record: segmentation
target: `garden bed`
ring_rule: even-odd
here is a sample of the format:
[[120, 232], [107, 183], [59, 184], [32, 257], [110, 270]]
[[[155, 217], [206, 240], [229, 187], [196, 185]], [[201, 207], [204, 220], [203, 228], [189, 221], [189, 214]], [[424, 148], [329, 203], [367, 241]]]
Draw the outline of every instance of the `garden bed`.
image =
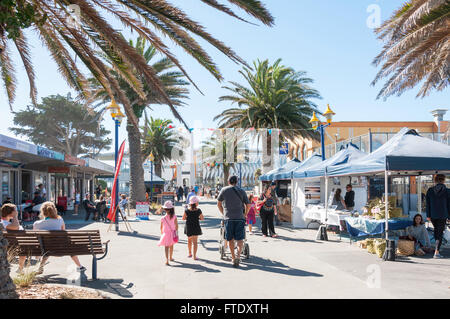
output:
[[58, 285], [36, 284], [26, 287], [17, 287], [16, 291], [19, 296], [19, 299], [108, 299], [100, 293], [96, 291], [91, 289], [87, 290], [88, 289], [69, 287], [65, 287]]

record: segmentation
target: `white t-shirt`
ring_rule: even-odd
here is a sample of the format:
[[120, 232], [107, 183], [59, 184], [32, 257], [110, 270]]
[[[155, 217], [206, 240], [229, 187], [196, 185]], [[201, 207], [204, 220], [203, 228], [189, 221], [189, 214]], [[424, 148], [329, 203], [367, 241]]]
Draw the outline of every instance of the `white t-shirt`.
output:
[[[11, 222], [7, 220], [1, 219], [1, 222], [5, 230], [6, 230], [6, 228], [7, 226], [12, 224]], [[19, 226], [19, 230], [23, 230], [23, 227], [21, 226]]]
[[62, 218], [57, 219], [53, 219], [49, 218], [49, 219], [40, 220], [35, 222], [33, 225], [33, 230], [61, 230], [61, 229], [64, 224], [64, 222]]

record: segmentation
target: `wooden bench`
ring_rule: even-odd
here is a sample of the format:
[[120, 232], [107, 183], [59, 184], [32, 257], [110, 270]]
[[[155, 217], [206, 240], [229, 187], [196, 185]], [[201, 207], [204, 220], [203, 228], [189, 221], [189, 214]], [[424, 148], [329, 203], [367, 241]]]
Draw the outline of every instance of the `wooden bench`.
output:
[[[93, 230], [89, 231], [83, 230], [37, 231], [27, 230], [19, 231], [3, 230], [3, 237], [8, 240], [8, 248], [17, 248], [19, 256], [53, 256], [57, 257], [66, 256], [92, 255], [93, 259], [92, 266], [92, 279], [97, 280], [97, 261], [105, 258], [108, 252], [108, 247], [109, 241], [102, 244], [99, 230]], [[97, 255], [103, 255], [98, 259]]]

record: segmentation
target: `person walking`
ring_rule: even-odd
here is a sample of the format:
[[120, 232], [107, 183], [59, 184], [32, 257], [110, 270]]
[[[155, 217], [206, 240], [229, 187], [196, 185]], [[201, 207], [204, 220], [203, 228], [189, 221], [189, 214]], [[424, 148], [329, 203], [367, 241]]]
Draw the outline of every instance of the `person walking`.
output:
[[185, 185], [184, 186], [184, 197], [186, 201], [188, 196], [189, 191], [189, 187]]
[[[226, 240], [232, 256], [232, 262], [234, 267], [239, 267], [240, 258], [243, 247], [243, 241], [245, 238], [245, 226], [247, 213], [250, 208], [250, 203], [245, 191], [238, 187], [237, 186], [238, 180], [237, 176], [231, 176], [228, 181], [229, 186], [223, 188], [218, 196], [218, 200], [217, 205], [220, 212], [223, 215], [225, 228], [225, 240]], [[235, 241], [237, 242], [238, 252], [236, 257], [234, 247], [235, 249]]]
[[247, 215], [246, 220], [247, 224], [249, 228], [249, 234], [251, 235], [253, 234], [252, 227], [252, 226], [256, 224], [256, 205], [254, 201], [254, 196], [252, 193], [249, 197], [250, 204], [250, 208]]
[[[274, 225], [274, 214], [277, 215], [277, 208], [274, 200], [272, 197], [272, 188], [268, 187], [262, 195], [260, 196], [258, 204], [262, 205], [260, 209], [260, 215], [262, 222], [262, 227], [261, 229], [264, 237], [267, 237], [269, 235], [274, 238], [278, 237], [275, 232]], [[269, 229], [269, 234], [268, 232]]]
[[[276, 181], [272, 181], [270, 186], [271, 190], [271, 192], [272, 198], [274, 202], [274, 205], [277, 209], [278, 202], [278, 198], [276, 189], [277, 187]], [[275, 214], [274, 217], [275, 221], [274, 221], [276, 226], [282, 225], [278, 217], [278, 214]]]
[[202, 213], [201, 209], [198, 208], [199, 202], [199, 198], [196, 196], [190, 197], [189, 208], [185, 210], [182, 220], [186, 221], [185, 229], [185, 233], [188, 238], [188, 258], [194, 257], [192, 258], [197, 261], [198, 240], [198, 236], [202, 235], [202, 231], [200, 225], [200, 220], [204, 220], [204, 217]]
[[189, 204], [190, 200], [190, 198], [196, 196], [196, 194], [194, 190], [194, 189], [193, 187], [187, 196], [186, 200], [186, 204]]
[[355, 196], [355, 192], [352, 189], [352, 185], [350, 184], [349, 183], [346, 187], [346, 192], [344, 200], [347, 210], [352, 211], [353, 211], [355, 205], [354, 200]]
[[162, 207], [165, 211], [166, 215], [161, 218], [161, 222], [160, 226], [161, 236], [159, 243], [158, 241], [158, 246], [164, 246], [165, 248], [166, 265], [168, 266], [170, 265], [169, 260], [174, 262], [173, 254], [174, 244], [178, 242], [178, 234], [177, 236], [178, 228], [178, 224], [177, 219], [172, 201], [168, 200], [170, 201], [166, 201]]
[[177, 201], [180, 202], [182, 201], [184, 193], [183, 187], [181, 185], [177, 190]]
[[436, 185], [428, 189], [426, 196], [426, 208], [427, 220], [433, 224], [434, 230], [434, 236], [436, 243], [434, 258], [444, 258], [440, 253], [440, 248], [442, 243], [443, 235], [446, 226], [446, 222], [450, 217], [450, 190], [446, 188], [444, 184], [445, 180], [445, 175], [439, 174], [435, 176], [435, 181]]

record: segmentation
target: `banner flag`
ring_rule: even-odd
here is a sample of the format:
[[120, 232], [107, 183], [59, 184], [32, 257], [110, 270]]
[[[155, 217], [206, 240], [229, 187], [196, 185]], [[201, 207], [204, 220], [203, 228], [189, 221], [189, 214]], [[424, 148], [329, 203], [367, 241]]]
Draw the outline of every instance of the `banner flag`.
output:
[[112, 189], [111, 194], [111, 203], [109, 212], [107, 216], [107, 218], [112, 221], [110, 222], [115, 222], [116, 215], [115, 212], [116, 205], [117, 205], [115, 196], [116, 192], [116, 187], [118, 187], [118, 178], [120, 171], [121, 164], [123, 157], [125, 146], [125, 140], [121, 145], [119, 149], [118, 159], [117, 162], [117, 166], [115, 170], [114, 180]]

